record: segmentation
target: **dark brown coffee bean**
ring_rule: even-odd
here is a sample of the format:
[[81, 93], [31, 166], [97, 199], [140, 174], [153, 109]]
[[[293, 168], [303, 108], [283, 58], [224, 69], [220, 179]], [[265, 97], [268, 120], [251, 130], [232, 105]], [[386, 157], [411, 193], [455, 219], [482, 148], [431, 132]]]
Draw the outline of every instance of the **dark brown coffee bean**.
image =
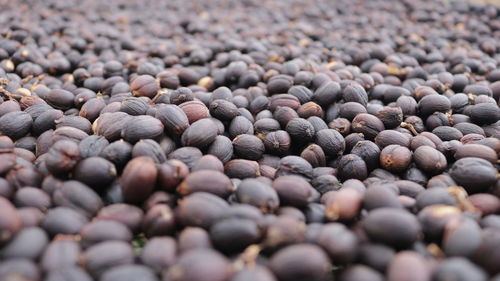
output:
[[130, 117], [131, 116], [123, 112], [116, 112], [112, 113], [103, 113], [94, 121], [93, 126], [93, 130], [96, 135], [104, 136], [108, 141], [112, 141], [117, 140], [121, 138], [121, 133], [125, 125]]
[[141, 156], [145, 156], [149, 157], [155, 161], [157, 163], [162, 163], [166, 161], [167, 159], [165, 153], [158, 143], [153, 140], [147, 139], [145, 140], [141, 140], [136, 143], [132, 149], [132, 158], [140, 157]]
[[288, 153], [291, 146], [291, 141], [292, 141], [288, 132], [281, 130], [270, 132], [266, 134], [263, 140], [264, 145], [267, 152], [273, 154], [281, 155], [285, 155]]
[[211, 239], [215, 247], [225, 253], [229, 253], [240, 252], [250, 245], [258, 242], [261, 236], [261, 232], [256, 222], [248, 219], [234, 218], [229, 218], [220, 221], [214, 224], [211, 229], [210, 232]]
[[359, 156], [355, 154], [347, 154], [340, 158], [339, 166], [338, 175], [341, 179], [345, 180], [353, 178], [356, 179], [363, 180], [368, 176], [367, 166], [363, 159]]
[[172, 234], [175, 229], [174, 215], [172, 211], [168, 205], [162, 204], [157, 204], [147, 211], [142, 222], [142, 228], [143, 232], [147, 237], [160, 236]]
[[124, 99], [121, 103], [120, 107], [120, 111], [128, 114], [132, 116], [145, 115], [150, 107], [150, 106], [146, 100], [144, 99], [133, 97], [129, 97]]
[[293, 109], [289, 107], [285, 106], [281, 106], [276, 109], [273, 114], [273, 118], [279, 122], [282, 128], [285, 128], [289, 121], [299, 117], [296, 111]]
[[170, 267], [164, 274], [164, 280], [181, 281], [201, 281], [209, 279], [215, 281], [228, 281], [232, 274], [232, 270], [231, 265], [227, 259], [216, 251], [209, 249], [195, 249], [184, 253], [180, 256], [176, 264]]
[[417, 135], [419, 136], [414, 136], [411, 140], [410, 146], [411, 150], [415, 151], [418, 147], [423, 146], [428, 146], [435, 149], [436, 147], [436, 146], [430, 139], [423, 136]]
[[189, 172], [189, 168], [182, 162], [178, 160], [173, 159], [167, 161], [158, 167], [158, 173], [157, 180], [160, 188], [167, 191], [174, 191], [178, 184], [187, 176]]
[[313, 178], [311, 182], [311, 184], [316, 190], [322, 194], [324, 194], [329, 191], [335, 191], [341, 188], [341, 185], [339, 181], [336, 176], [329, 174], [325, 174]]
[[286, 130], [293, 140], [298, 143], [302, 143], [311, 141], [314, 137], [315, 133], [314, 127], [305, 119], [301, 118], [295, 118], [288, 122], [286, 126]]
[[145, 96], [151, 98], [152, 98], [156, 95], [158, 90], [159, 90], [159, 84], [155, 79], [155, 78], [149, 75], [141, 75], [132, 80], [130, 87], [130, 89], [132, 93], [136, 96]]
[[174, 136], [180, 136], [189, 126], [189, 121], [187, 116], [183, 110], [179, 107], [175, 105], [168, 104], [164, 105], [158, 106], [155, 115], [156, 118], [161, 121], [164, 126], [166, 131]]
[[318, 88], [317, 88], [312, 97], [312, 100], [318, 104], [322, 106], [327, 106], [331, 104], [335, 101], [341, 96], [342, 92], [340, 85], [336, 82], [330, 81], [323, 84]]
[[431, 280], [431, 272], [423, 256], [413, 251], [402, 251], [397, 253], [393, 259], [390, 263], [387, 270], [387, 281], [393, 281], [400, 280], [411, 276], [411, 280]]
[[326, 129], [320, 131], [316, 133], [316, 143], [322, 148], [326, 155], [335, 158], [342, 154], [345, 149], [345, 142], [343, 137], [340, 133], [335, 130], [331, 129]]
[[257, 160], [261, 158], [265, 150], [264, 143], [257, 137], [253, 135], [245, 134], [241, 134], [233, 139], [233, 144], [234, 152], [239, 156], [246, 159], [253, 160]]
[[306, 181], [302, 177], [294, 176], [279, 176], [273, 183], [273, 187], [279, 195], [280, 201], [284, 204], [299, 207], [305, 207], [308, 203], [313, 202], [318, 195], [316, 190]]
[[79, 162], [77, 166], [74, 168], [73, 175], [74, 179], [86, 184], [92, 188], [98, 191], [103, 191], [107, 187], [115, 180], [117, 176], [117, 172], [115, 167], [113, 163], [103, 158], [99, 157], [89, 157]]
[[208, 118], [209, 116], [209, 110], [206, 105], [199, 101], [195, 100], [191, 101], [188, 101], [181, 104], [179, 104], [179, 106], [184, 112], [188, 119], [190, 124], [191, 124], [201, 119]]
[[86, 225], [82, 228], [80, 232], [81, 242], [84, 247], [88, 247], [102, 242], [109, 241], [121, 241], [130, 242], [132, 239], [132, 233], [124, 224], [114, 221], [101, 220], [97, 220]]
[[368, 187], [364, 193], [363, 204], [364, 208], [368, 210], [373, 210], [379, 208], [391, 207], [392, 208], [401, 208], [402, 206], [398, 199], [398, 194], [396, 190], [393, 190], [398, 186], [387, 184], [376, 184]]
[[120, 178], [124, 199], [126, 202], [139, 203], [144, 201], [152, 192], [155, 186], [158, 172], [156, 168], [155, 163], [150, 157], [138, 157], [133, 159], [126, 165]]
[[498, 160], [497, 154], [494, 150], [487, 146], [478, 144], [465, 144], [457, 149], [454, 156], [457, 160], [462, 158], [469, 157], [475, 157], [484, 159], [492, 163], [492, 164], [496, 164]]
[[71, 208], [81, 213], [90, 218], [94, 216], [102, 208], [103, 204], [101, 199], [97, 193], [84, 184], [80, 182], [71, 180], [63, 183], [61, 187], [55, 190], [53, 194], [53, 201], [55, 205], [60, 206]]
[[443, 260], [436, 268], [432, 276], [433, 280], [439, 281], [443, 281], [449, 278], [460, 278], [464, 280], [470, 280], [487, 281], [487, 275], [485, 271], [467, 259], [462, 257], [455, 257]]
[[417, 240], [421, 230], [420, 225], [416, 217], [410, 213], [404, 210], [391, 208], [382, 208], [371, 211], [362, 221], [362, 225], [368, 236], [373, 241], [378, 242], [397, 248], [405, 248], [411, 245]]
[[127, 119], [122, 128], [121, 133], [122, 138], [131, 143], [134, 143], [142, 139], [154, 139], [162, 135], [164, 128], [163, 124], [157, 119], [153, 117], [144, 115], [145, 116], [134, 116]]
[[177, 256], [177, 250], [176, 241], [170, 237], [154, 237], [147, 242], [142, 250], [140, 257], [142, 263], [150, 267], [157, 272], [161, 272], [165, 268], [172, 266], [176, 262]]
[[16, 140], [26, 135], [31, 129], [33, 121], [32, 117], [28, 113], [20, 111], [15, 111], [6, 114], [0, 117], [0, 133], [11, 138], [11, 139]]
[[328, 127], [324, 120], [323, 119], [316, 116], [312, 116], [312, 117], [307, 118], [307, 121], [312, 124], [316, 132], [317, 132], [324, 129], [328, 129]]
[[225, 198], [230, 195], [234, 191], [234, 187], [230, 180], [227, 176], [220, 172], [207, 170], [202, 170], [200, 171], [192, 172], [183, 180], [177, 188], [178, 193], [184, 196], [197, 192], [206, 192], [214, 194], [219, 196]]
[[179, 253], [183, 253], [193, 249], [208, 249], [212, 248], [212, 245], [209, 234], [207, 231], [202, 228], [198, 227], [185, 227], [179, 234], [178, 241]]
[[242, 179], [255, 177], [260, 176], [260, 168], [258, 162], [249, 160], [241, 159], [235, 159], [231, 160], [224, 165], [224, 172], [228, 177], [233, 178], [238, 178]]
[[142, 219], [144, 214], [142, 210], [134, 206], [126, 204], [118, 203], [120, 204], [114, 204], [103, 207], [98, 213], [95, 220], [111, 220], [120, 222], [127, 226], [133, 233], [138, 233]]
[[82, 266], [94, 277], [97, 278], [101, 276], [108, 268], [126, 264], [133, 264], [135, 255], [132, 248], [128, 243], [120, 241], [107, 241], [95, 245], [89, 248], [82, 254], [81, 261]]
[[216, 221], [224, 215], [228, 207], [228, 203], [224, 200], [217, 196], [206, 192], [197, 192], [183, 198], [178, 204], [176, 211], [176, 217], [181, 224], [185, 226], [198, 226], [207, 229]]
[[295, 175], [303, 177], [309, 180], [312, 176], [312, 172], [313, 168], [311, 164], [302, 157], [294, 156], [286, 156], [281, 159], [275, 176], [290, 175]]
[[55, 175], [59, 175], [63, 176], [67, 174], [72, 171], [80, 159], [80, 154], [78, 144], [72, 141], [68, 140], [60, 140], [53, 145], [48, 152], [45, 162], [48, 170]]
[[379, 133], [375, 138], [375, 142], [379, 147], [383, 148], [389, 145], [400, 145], [406, 147], [410, 147], [411, 140], [411, 136], [394, 130], [384, 130]]
[[500, 110], [496, 104], [488, 103], [481, 103], [472, 106], [470, 112], [469, 116], [470, 116], [472, 121], [477, 124], [491, 124], [497, 122], [500, 118]]
[[127, 142], [123, 141], [115, 141], [108, 145], [100, 152], [99, 156], [104, 158], [112, 162], [118, 170], [121, 170], [131, 158], [132, 149], [132, 145]]
[[460, 140], [463, 136], [463, 135], [458, 129], [448, 126], [439, 126], [432, 130], [432, 133], [439, 137], [442, 141]]
[[399, 172], [403, 171], [407, 169], [412, 159], [412, 155], [411, 151], [407, 148], [399, 145], [389, 145], [382, 150], [380, 154], [380, 165], [387, 170], [395, 172]]
[[441, 173], [447, 166], [447, 161], [445, 157], [442, 153], [435, 149], [429, 146], [419, 146], [414, 152], [413, 157], [418, 167], [427, 173], [432, 175]]
[[247, 204], [252, 205], [258, 208], [265, 213], [272, 213], [278, 208], [280, 203], [278, 195], [274, 189], [270, 186], [257, 180], [253, 179], [244, 179], [238, 186], [235, 192], [236, 197], [238, 202]]
[[32, 131], [35, 135], [39, 135], [46, 131], [51, 129], [55, 129], [56, 123], [55, 125], [55, 120], [59, 119], [63, 116], [63, 112], [59, 110], [53, 109], [48, 109], [50, 110], [45, 111], [38, 116], [33, 122]]
[[[315, 281], [328, 280], [331, 273], [330, 270], [331, 265], [328, 257], [320, 247], [309, 244], [297, 244], [285, 248], [279, 251], [272, 256], [269, 263], [269, 267], [279, 280], [288, 281], [296, 280], [297, 276], [299, 276], [308, 280]], [[305, 261], [302, 257], [307, 254], [309, 258]]]
[[59, 240], [55, 240], [49, 243], [45, 249], [41, 258], [41, 267], [46, 271], [51, 271], [60, 270], [64, 268], [70, 268], [77, 265], [79, 256], [81, 252], [80, 244], [76, 241], [71, 239], [61, 239]]
[[[481, 229], [477, 222], [471, 219], [464, 218], [459, 220], [452, 220], [447, 223], [444, 229], [442, 243], [442, 247], [447, 256], [472, 256], [479, 246], [480, 246], [482, 238], [481, 235]], [[466, 241], [464, 241], [459, 237], [467, 237]]]
[[85, 119], [84, 117], [76, 116], [67, 116], [63, 115], [62, 117], [54, 121], [56, 128], [65, 127], [71, 127], [79, 129], [88, 134], [92, 133], [92, 125], [89, 120]]
[[209, 119], [202, 119], [192, 123], [190, 127], [186, 129], [182, 135], [181, 141], [183, 146], [192, 146], [196, 147], [201, 148], [205, 147], [209, 145], [214, 141], [216, 137], [218, 132], [217, 127], [213, 121]]
[[36, 169], [29, 166], [23, 166], [19, 165], [12, 168], [6, 176], [6, 178], [9, 182], [11, 186], [18, 189], [26, 186], [39, 187], [43, 179], [43, 175]]
[[46, 102], [53, 107], [57, 109], [65, 110], [70, 109], [73, 105], [74, 107], [74, 100], [75, 96], [71, 92], [61, 89], [53, 89], [48, 92], [46, 97], [45, 98]]
[[23, 187], [16, 192], [13, 198], [13, 201], [17, 207], [32, 207], [37, 208], [43, 211], [47, 210], [51, 205], [51, 200], [49, 195], [41, 189], [32, 187]]
[[385, 272], [385, 270], [395, 254], [395, 250], [391, 248], [381, 244], [369, 243], [371, 244], [365, 244], [360, 247], [359, 256], [360, 262], [369, 266], [381, 272]]
[[109, 144], [108, 140], [105, 137], [92, 135], [93, 136], [89, 136], [84, 139], [78, 144], [79, 148], [80, 156], [82, 158], [86, 158], [94, 156], [99, 156], [99, 155]]
[[482, 191], [486, 189], [495, 183], [496, 179], [496, 170], [491, 163], [486, 160], [480, 158], [472, 157], [467, 157], [458, 160], [453, 164], [450, 170], [450, 174], [454, 181], [458, 184], [462, 186], [469, 192], [478, 192]]
[[362, 140], [364, 141], [360, 141], [355, 144], [351, 151], [352, 154], [357, 155], [362, 158], [365, 163], [368, 170], [369, 171], [373, 170], [379, 166], [380, 148], [374, 143], [370, 141], [368, 141]]
[[253, 135], [254, 133], [254, 128], [252, 122], [250, 121], [246, 118], [242, 116], [237, 116], [230, 122], [228, 130], [229, 131], [229, 135], [232, 139], [239, 135], [244, 134], [249, 134]]
[[339, 114], [339, 116], [346, 119], [350, 121], [352, 121], [357, 114], [362, 113], [367, 113], [366, 107], [361, 104], [356, 102], [347, 102], [340, 105]]
[[320, 246], [325, 250], [332, 260], [336, 260], [336, 263], [341, 264], [346, 264], [352, 262], [356, 256], [358, 249], [358, 241], [355, 235], [348, 229], [343, 225], [339, 223], [328, 223], [323, 226], [320, 230], [316, 239], [316, 244]]
[[42, 225], [43, 229], [46, 230], [49, 235], [54, 236], [58, 234], [77, 234], [85, 224], [89, 223], [88, 222], [87, 218], [82, 214], [77, 211], [70, 208], [64, 207], [58, 207], [49, 210], [43, 220]]
[[360, 113], [354, 118], [351, 125], [354, 132], [358, 133], [362, 133], [366, 138], [371, 140], [375, 138], [377, 134], [385, 129], [384, 125], [381, 120], [374, 116], [370, 114], [364, 113]]
[[197, 161], [201, 158], [203, 154], [202, 153], [198, 148], [194, 147], [181, 147], [172, 152], [168, 155], [168, 160], [173, 159], [178, 160], [182, 162], [188, 166], [191, 169]]
[[281, 129], [280, 125], [278, 121], [274, 119], [270, 118], [263, 118], [258, 120], [253, 124], [255, 133], [258, 134], [267, 135], [267, 134]]

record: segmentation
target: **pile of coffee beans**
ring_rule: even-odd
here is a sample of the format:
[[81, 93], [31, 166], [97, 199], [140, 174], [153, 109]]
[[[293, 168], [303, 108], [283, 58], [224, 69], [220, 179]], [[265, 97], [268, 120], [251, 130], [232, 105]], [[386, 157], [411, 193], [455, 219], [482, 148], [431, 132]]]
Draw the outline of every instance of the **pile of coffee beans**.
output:
[[312, 0], [171, 0], [165, 1], [93, 0], [1, 1], [0, 18], [0, 281], [380, 281], [477, 281], [500, 281], [500, 179], [499, 174], [500, 132], [500, 6], [469, 1], [413, 0]]

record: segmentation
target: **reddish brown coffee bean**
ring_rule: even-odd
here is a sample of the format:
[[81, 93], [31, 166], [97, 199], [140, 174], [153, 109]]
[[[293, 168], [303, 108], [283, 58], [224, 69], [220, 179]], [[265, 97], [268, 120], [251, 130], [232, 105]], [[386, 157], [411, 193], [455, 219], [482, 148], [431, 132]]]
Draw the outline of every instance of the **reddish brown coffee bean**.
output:
[[126, 202], [137, 203], [143, 202], [152, 192], [156, 183], [158, 172], [154, 162], [150, 157], [138, 157], [133, 159], [126, 165], [120, 178], [123, 196]]
[[260, 171], [260, 167], [258, 163], [259, 162], [243, 159], [235, 159], [228, 162], [224, 165], [224, 172], [228, 177], [233, 178], [239, 178], [241, 179], [257, 177], [261, 175]]
[[206, 105], [199, 101], [193, 100], [195, 101], [188, 101], [181, 104], [179, 104], [179, 106], [184, 112], [188, 119], [190, 124], [191, 124], [201, 119], [208, 118], [209, 116], [209, 110]]
[[419, 146], [414, 152], [413, 157], [418, 167], [427, 173], [432, 175], [440, 173], [446, 169], [447, 165], [447, 161], [445, 157], [442, 153], [435, 149], [429, 146]]

